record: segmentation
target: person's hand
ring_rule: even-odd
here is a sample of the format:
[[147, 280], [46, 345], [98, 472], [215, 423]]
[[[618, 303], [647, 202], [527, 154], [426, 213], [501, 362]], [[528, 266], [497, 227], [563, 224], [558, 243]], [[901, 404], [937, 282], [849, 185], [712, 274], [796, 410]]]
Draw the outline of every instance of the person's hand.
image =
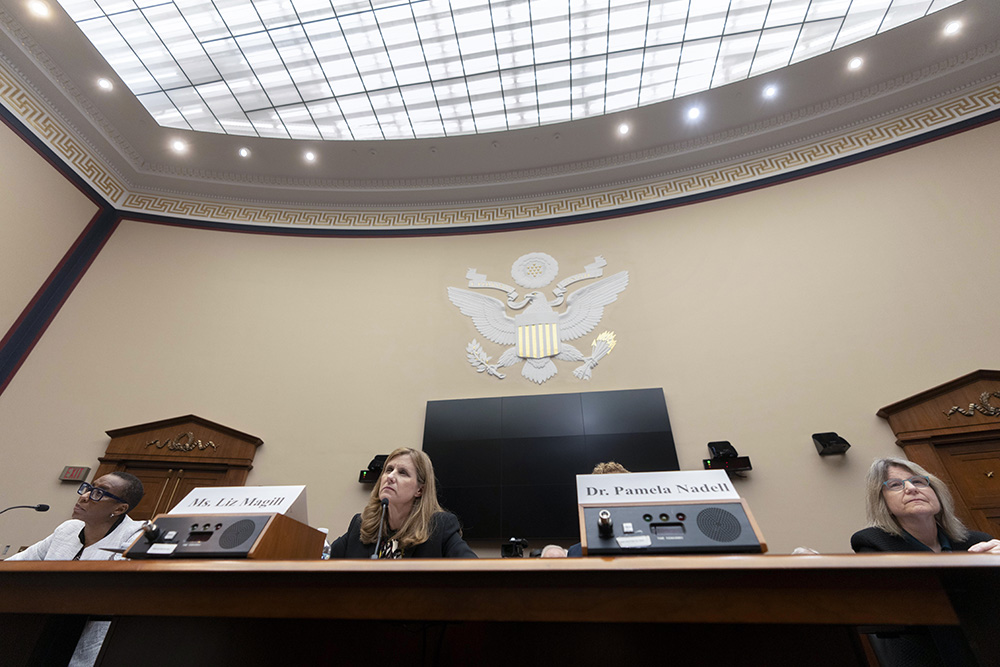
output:
[[793, 555], [819, 555], [820, 552], [807, 547], [800, 547], [795, 548], [791, 553]]
[[970, 552], [979, 553], [1000, 554], [1000, 539], [994, 539], [982, 542], [973, 545], [967, 550]]
[[539, 557], [546, 558], [563, 558], [567, 557], [567, 550], [557, 545], [550, 545], [545, 545]]

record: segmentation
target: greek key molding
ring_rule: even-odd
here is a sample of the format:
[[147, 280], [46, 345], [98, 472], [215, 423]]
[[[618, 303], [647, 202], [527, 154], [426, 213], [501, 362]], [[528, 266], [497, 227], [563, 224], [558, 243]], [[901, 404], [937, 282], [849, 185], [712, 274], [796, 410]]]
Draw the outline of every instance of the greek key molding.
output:
[[[48, 77], [59, 86], [73, 104], [90, 119], [94, 127], [127, 158], [134, 167], [142, 164], [141, 156], [97, 108], [92, 101], [76, 84], [52, 59], [49, 55], [12, 15], [0, 6], [0, 30], [13, 40], [20, 44], [21, 48], [38, 67], [47, 73]], [[57, 113], [54, 105], [46, 104], [51, 112], [59, 116], [70, 128], [74, 127], [62, 115]], [[28, 88], [32, 88], [37, 93], [26, 77], [18, 76], [19, 80]], [[0, 56], [11, 69], [18, 71], [1, 52]], [[38, 95], [44, 100], [44, 96]]]
[[605, 213], [642, 204], [657, 203], [750, 183], [765, 178], [816, 166], [916, 136], [1000, 108], [1000, 83], [992, 83], [975, 91], [941, 100], [936, 104], [911, 110], [907, 113], [843, 133], [744, 159], [644, 183], [538, 201], [498, 203], [431, 210], [333, 210], [229, 204], [166, 195], [130, 193], [122, 200], [122, 208], [132, 211], [222, 222], [275, 226], [374, 228], [426, 227], [491, 225], [562, 217], [591, 213]]
[[126, 183], [108, 167], [107, 161], [99, 157], [90, 145], [79, 138], [79, 133], [71, 130], [68, 124], [51, 112], [51, 106], [43, 102], [40, 96], [28, 91], [21, 80], [5, 61], [0, 66], [0, 102], [17, 117], [70, 167], [111, 203], [117, 203], [127, 191]]

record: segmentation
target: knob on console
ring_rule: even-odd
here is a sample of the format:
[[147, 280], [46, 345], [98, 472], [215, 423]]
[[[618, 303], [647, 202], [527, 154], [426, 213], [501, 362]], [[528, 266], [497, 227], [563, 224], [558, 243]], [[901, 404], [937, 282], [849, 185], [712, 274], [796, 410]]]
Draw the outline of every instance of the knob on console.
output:
[[149, 544], [153, 544], [160, 536], [161, 531], [156, 525], [156, 524], [150, 521], [146, 521], [142, 526], [145, 538]]
[[598, 530], [599, 536], [603, 539], [610, 539], [613, 535], [613, 525], [610, 510], [604, 509], [598, 513]]

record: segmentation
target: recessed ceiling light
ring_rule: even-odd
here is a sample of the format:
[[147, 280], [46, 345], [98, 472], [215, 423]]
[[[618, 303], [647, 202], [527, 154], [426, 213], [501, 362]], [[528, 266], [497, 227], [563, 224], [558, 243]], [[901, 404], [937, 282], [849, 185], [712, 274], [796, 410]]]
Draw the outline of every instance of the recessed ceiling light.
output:
[[864, 60], [860, 57], [854, 57], [849, 61], [848, 66], [850, 70], [857, 70], [861, 68], [864, 62]]
[[47, 4], [39, 0], [31, 0], [28, 4], [29, 10], [35, 15], [40, 17], [47, 18], [50, 14], [50, 10]]
[[238, 151], [239, 156], [245, 158], [249, 157], [251, 153], [249, 149], [245, 147], [241, 147]]
[[944, 31], [945, 35], [950, 36], [954, 35], [960, 32], [962, 25], [962, 21], [955, 20], [946, 24]]
[[763, 92], [763, 96], [769, 99], [775, 97], [777, 93], [777, 87], [774, 85], [769, 85], [764, 88]]
[[113, 83], [109, 79], [105, 78], [101, 78], [97, 81], [99, 88], [105, 91], [109, 91], [113, 90]]
[[694, 120], [698, 119], [701, 115], [701, 109], [698, 107], [691, 107], [687, 112], [687, 116], [689, 120]]
[[630, 131], [630, 126], [626, 123], [622, 123], [617, 127], [619, 135], [627, 135]]
[[187, 150], [187, 145], [184, 141], [180, 140], [175, 140], [171, 142], [171, 147], [175, 152], [182, 153]]
[[305, 160], [309, 162], [314, 162], [316, 158], [315, 152], [311, 151], [307, 151], [304, 155]]

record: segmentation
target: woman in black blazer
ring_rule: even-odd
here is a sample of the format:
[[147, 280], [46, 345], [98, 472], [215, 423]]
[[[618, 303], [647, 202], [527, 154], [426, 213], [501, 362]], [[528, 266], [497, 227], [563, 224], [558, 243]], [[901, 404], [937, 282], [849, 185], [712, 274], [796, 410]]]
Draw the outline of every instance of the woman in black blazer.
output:
[[855, 533], [850, 540], [854, 552], [963, 551], [1000, 554], [1000, 541], [985, 533], [968, 530], [955, 514], [952, 496], [946, 485], [937, 477], [913, 462], [897, 458], [875, 459], [868, 473], [866, 484], [866, 507], [869, 527]]
[[476, 558], [476, 555], [463, 539], [457, 517], [443, 510], [437, 500], [433, 467], [429, 458], [424, 452], [408, 448], [398, 448], [389, 455], [367, 505], [361, 513], [354, 516], [346, 532], [331, 545], [330, 558], [437, 558], [441, 557]]

